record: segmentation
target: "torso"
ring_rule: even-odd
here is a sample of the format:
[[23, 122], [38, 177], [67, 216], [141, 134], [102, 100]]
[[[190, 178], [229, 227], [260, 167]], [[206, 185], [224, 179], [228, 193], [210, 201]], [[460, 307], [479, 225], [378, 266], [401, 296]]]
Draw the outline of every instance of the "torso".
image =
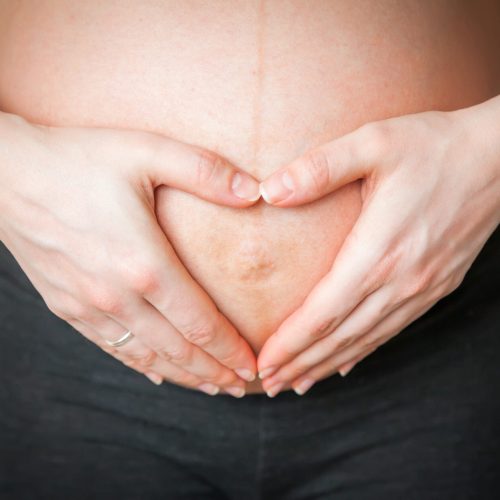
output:
[[[302, 153], [373, 120], [432, 109], [451, 110], [481, 102], [500, 92], [499, 40], [494, 34], [500, 20], [498, 2], [340, 1], [203, 1], [69, 2], [61, 0], [29, 1], [0, 0], [0, 109], [21, 115], [33, 122], [51, 125], [105, 126], [153, 131], [215, 150], [260, 180]], [[355, 182], [315, 202], [297, 208], [279, 209], [259, 201], [254, 207], [239, 210], [208, 203], [189, 194], [163, 186], [157, 192], [157, 213], [162, 227], [186, 267], [258, 353], [267, 338], [302, 301], [327, 270], [361, 210], [359, 183]]]

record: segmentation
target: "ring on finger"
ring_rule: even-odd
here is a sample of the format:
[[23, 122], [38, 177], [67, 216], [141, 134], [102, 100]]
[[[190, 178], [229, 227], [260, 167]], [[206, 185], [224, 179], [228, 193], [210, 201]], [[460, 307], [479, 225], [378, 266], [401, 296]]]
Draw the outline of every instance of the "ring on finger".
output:
[[130, 341], [134, 336], [134, 335], [129, 329], [127, 332], [118, 339], [114, 341], [109, 340], [105, 339], [105, 342], [112, 347], [120, 347], [124, 345]]

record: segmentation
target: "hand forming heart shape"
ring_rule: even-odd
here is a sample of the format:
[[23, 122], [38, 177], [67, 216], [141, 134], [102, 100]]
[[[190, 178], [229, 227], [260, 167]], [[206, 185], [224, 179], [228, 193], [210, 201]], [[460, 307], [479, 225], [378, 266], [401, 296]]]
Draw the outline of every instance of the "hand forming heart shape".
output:
[[[268, 395], [275, 396], [286, 382], [291, 382], [297, 393], [302, 395], [316, 381], [339, 371], [344, 375], [357, 363], [431, 308], [436, 302], [456, 289], [500, 220], [500, 95], [482, 104], [451, 112], [431, 111], [369, 123], [346, 135], [311, 151], [269, 176], [261, 185], [261, 193], [267, 202], [279, 207], [290, 207], [309, 202], [358, 179], [362, 179], [362, 211], [329, 271], [313, 289], [300, 308], [290, 315], [268, 339], [258, 357], [259, 372]], [[497, 134], [486, 134], [493, 129]]]

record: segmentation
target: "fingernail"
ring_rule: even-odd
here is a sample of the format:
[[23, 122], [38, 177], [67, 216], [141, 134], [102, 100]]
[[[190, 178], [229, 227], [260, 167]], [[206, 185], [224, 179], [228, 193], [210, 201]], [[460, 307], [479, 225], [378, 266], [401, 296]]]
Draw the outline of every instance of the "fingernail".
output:
[[163, 383], [163, 379], [160, 375], [153, 373], [149, 373], [144, 375], [152, 382], [157, 385], [161, 385], [162, 381]]
[[352, 362], [345, 365], [338, 370], [341, 376], [344, 377], [349, 373], [356, 364], [356, 362]]
[[271, 366], [264, 369], [259, 372], [259, 378], [262, 379], [272, 374], [277, 368], [277, 366]]
[[308, 391], [315, 382], [315, 380], [308, 378], [306, 378], [295, 387], [294, 386], [294, 391], [299, 395], [303, 395], [304, 393]]
[[235, 397], [240, 398], [244, 396], [245, 394], [245, 389], [241, 388], [242, 387], [231, 386], [224, 389], [227, 391], [227, 392]]
[[274, 203], [278, 201], [281, 201], [289, 197], [294, 192], [294, 184], [292, 178], [289, 173], [285, 171], [283, 174], [273, 176], [263, 183], [260, 183], [260, 192], [262, 196], [267, 203]]
[[243, 368], [237, 368], [239, 369], [235, 369], [235, 371], [240, 377], [249, 382], [255, 380], [255, 374], [250, 371], [249, 369]]
[[231, 186], [234, 194], [238, 197], [250, 201], [256, 201], [260, 196], [259, 182], [258, 183], [250, 177], [244, 174], [236, 173], [233, 177]]
[[278, 383], [269, 388], [266, 392], [266, 394], [269, 396], [267, 397], [272, 397], [276, 396], [283, 386], [285, 384], [281, 383]]
[[198, 386], [199, 389], [206, 393], [210, 395], [215, 395], [219, 392], [220, 388], [216, 385], [206, 382], [208, 383], [203, 383]]

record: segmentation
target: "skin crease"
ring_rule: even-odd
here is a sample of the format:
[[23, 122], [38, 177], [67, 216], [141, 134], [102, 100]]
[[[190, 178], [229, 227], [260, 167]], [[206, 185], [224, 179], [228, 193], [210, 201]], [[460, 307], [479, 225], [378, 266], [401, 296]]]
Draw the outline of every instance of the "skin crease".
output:
[[[34, 123], [61, 126], [101, 126], [152, 131], [217, 151], [260, 181], [301, 154], [374, 120], [434, 109], [454, 110], [475, 104], [495, 95], [498, 89], [499, 66], [489, 25], [493, 3], [422, 2], [325, 2], [181, 2], [154, 2], [120, 3], [43, 1], [36, 3], [0, 0], [0, 109], [23, 116]], [[299, 307], [319, 280], [326, 274], [361, 210], [361, 183], [357, 181], [304, 205], [284, 209], [266, 204], [263, 200], [244, 210], [212, 204], [187, 193], [167, 187], [157, 188], [157, 219], [184, 265], [258, 354], [269, 337], [290, 314]], [[247, 384], [247, 392], [262, 392], [260, 380]]]

